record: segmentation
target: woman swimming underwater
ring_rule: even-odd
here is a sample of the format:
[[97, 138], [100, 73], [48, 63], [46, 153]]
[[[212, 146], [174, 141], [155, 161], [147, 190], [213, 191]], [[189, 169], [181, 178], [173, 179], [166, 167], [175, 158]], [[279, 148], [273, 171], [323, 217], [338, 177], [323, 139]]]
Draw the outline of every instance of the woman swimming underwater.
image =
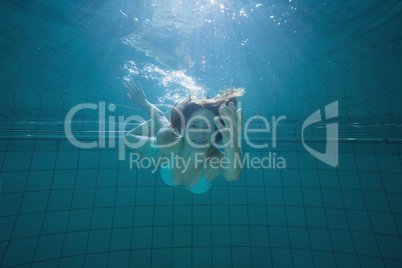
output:
[[[155, 163], [161, 163], [162, 158], [167, 159], [171, 156], [170, 161], [159, 165], [161, 176], [164, 182], [168, 185], [187, 189], [196, 194], [202, 194], [209, 190], [212, 182], [218, 175], [222, 175], [227, 181], [237, 181], [241, 173], [242, 154], [238, 136], [240, 132], [243, 118], [242, 109], [236, 111], [237, 97], [244, 94], [244, 89], [229, 89], [213, 98], [203, 100], [188, 98], [182, 103], [172, 107], [170, 121], [165, 116], [156, 106], [148, 102], [140, 83], [136, 84], [130, 80], [123, 84], [127, 90], [127, 95], [132, 102], [142, 108], [152, 119], [138, 126], [126, 134], [126, 141], [130, 144], [142, 144], [142, 146], [130, 146], [131, 150], [143, 157], [153, 157]], [[224, 153], [219, 150], [214, 146], [218, 142], [222, 142]], [[154, 136], [149, 135], [152, 123], [154, 128]]]

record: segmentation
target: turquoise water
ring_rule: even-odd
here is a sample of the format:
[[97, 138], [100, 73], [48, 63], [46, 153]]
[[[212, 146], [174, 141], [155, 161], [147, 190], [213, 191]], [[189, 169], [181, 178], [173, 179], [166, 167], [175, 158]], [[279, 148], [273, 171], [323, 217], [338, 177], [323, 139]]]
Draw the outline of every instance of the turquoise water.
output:
[[[137, 1], [60, 1], [51, 4], [38, 0], [29, 2], [7, 1], [2, 4], [0, 23], [1, 70], [0, 75], [0, 267], [402, 267], [402, 155], [401, 62], [401, 4], [397, 1], [338, 2], [334, 3], [310, 1]], [[147, 119], [145, 113], [130, 103], [121, 85], [125, 78], [140, 80], [150, 101], [159, 105], [164, 112], [175, 102], [188, 95], [213, 96], [222, 89], [232, 86], [246, 88], [247, 94], [240, 99], [245, 123], [257, 115], [261, 118], [250, 121], [249, 129], [267, 129], [262, 117], [268, 120], [270, 131], [242, 134], [242, 150], [247, 159], [269, 157], [270, 167], [244, 167], [240, 180], [228, 183], [221, 177], [215, 180], [210, 191], [199, 196], [184, 189], [168, 187], [152, 169], [130, 168], [128, 149], [119, 155], [120, 136], [137, 122], [132, 122], [124, 129], [118, 128], [119, 116], [137, 115]], [[71, 124], [73, 136], [82, 143], [98, 142], [94, 148], [79, 148], [67, 140], [65, 120], [72, 108], [85, 103], [95, 105], [75, 113]], [[306, 148], [325, 154], [334, 141], [339, 152], [330, 151], [329, 158], [338, 162], [324, 162]], [[321, 121], [303, 128], [303, 124], [315, 111], [321, 111]], [[277, 134], [273, 133], [272, 116], [285, 118], [277, 125]], [[334, 118], [325, 107], [337, 101], [338, 105]], [[329, 133], [329, 127], [336, 124], [339, 131]], [[99, 125], [102, 116], [108, 120], [106, 126]], [[282, 169], [276, 165], [281, 159], [286, 163]], [[99, 138], [102, 128], [108, 132]]]

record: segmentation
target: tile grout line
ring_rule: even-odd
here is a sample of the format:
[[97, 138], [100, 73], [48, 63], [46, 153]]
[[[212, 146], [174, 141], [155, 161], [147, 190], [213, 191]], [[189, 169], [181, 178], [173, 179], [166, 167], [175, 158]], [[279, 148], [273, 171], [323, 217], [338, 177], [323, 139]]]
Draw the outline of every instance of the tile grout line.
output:
[[[378, 242], [377, 235], [375, 234], [370, 215], [367, 210], [367, 212], [371, 228], [372, 228], [373, 232], [372, 232], [375, 239], [376, 244], [378, 248], [379, 253], [383, 264], [385, 268], [387, 266], [384, 260], [384, 257], [380, 246]], [[383, 172], [380, 172], [381, 184], [383, 188], [383, 191], [386, 197], [387, 201], [387, 205], [388, 205], [390, 209], [390, 213], [394, 222], [394, 224], [396, 223], [394, 214], [391, 208], [388, 195], [385, 187], [384, 184], [382, 173]], [[377, 150], [374, 146], [375, 157], [378, 170], [380, 171], [380, 167], [377, 155]], [[360, 173], [358, 170], [358, 167], [356, 166], [357, 171], [358, 171], [358, 175], [360, 185], [361, 187], [361, 178]], [[401, 234], [399, 229], [397, 225], [396, 226], [400, 237]], [[366, 208], [367, 209], [367, 206], [365, 198], [364, 199], [364, 200]], [[364, 191], [362, 191], [363, 193], [363, 198], [364, 196]]]
[[[308, 237], [308, 241], [311, 253], [311, 257], [313, 258], [313, 262], [315, 268], [316, 266], [314, 260], [313, 252], [311, 243], [311, 239], [310, 231], [308, 227], [307, 216], [305, 202], [304, 197], [302, 184], [301, 180], [300, 169], [298, 171], [299, 182], [300, 184], [300, 189], [302, 201], [302, 205], [304, 213], [305, 219], [306, 229]], [[299, 168], [301, 165], [301, 161], [299, 155], [299, 149], [296, 145], [296, 156]], [[314, 159], [318, 176], [318, 180], [320, 184], [320, 178], [317, 165], [317, 161], [318, 160]], [[291, 245], [291, 250], [293, 249]]]
[[[52, 187], [54, 182], [54, 177], [56, 169], [57, 162], [60, 143], [58, 143], [57, 148], [57, 152], [53, 170], [52, 175], [52, 182], [49, 189], [48, 197], [46, 205], [46, 210], [44, 211], [44, 215], [41, 227], [36, 245], [35, 250], [32, 261], [34, 261], [41, 236], [42, 236], [43, 228], [45, 219], [48, 212], [48, 208], [52, 191]], [[31, 168], [33, 159], [33, 155], [34, 149], [36, 145], [36, 141], [35, 140], [35, 145], [33, 149], [31, 162], [30, 166], [30, 170]], [[33, 264], [31, 263], [30, 267], [32, 267]], [[24, 190], [24, 197], [25, 195], [25, 188]], [[65, 231], [64, 234], [65, 236]], [[63, 243], [64, 245], [64, 240]], [[61, 251], [60, 254], [61, 256]], [[59, 258], [60, 260], [60, 255]]]
[[[136, 195], [134, 199], [133, 210], [133, 216], [132, 225], [131, 229], [132, 229], [131, 236], [130, 249], [129, 262], [129, 266], [130, 268], [132, 263], [132, 259], [131, 257], [133, 252], [135, 252], [134, 248], [133, 247], [134, 240], [135, 222], [136, 204]], [[135, 181], [134, 192], [136, 193], [137, 188], [138, 174], [138, 169], [134, 169], [136, 170], [135, 174]], [[120, 166], [120, 161], [119, 164]], [[118, 178], [119, 180], [119, 177]]]
[[94, 193], [92, 207], [91, 215], [90, 220], [90, 224], [88, 232], [88, 236], [85, 249], [85, 253], [83, 263], [84, 267], [87, 258], [88, 252], [89, 242], [92, 229], [92, 227], [91, 229], [94, 214], [96, 198], [96, 194], [98, 187], [99, 174], [100, 166], [99, 168], [100, 162], [100, 152], [99, 150], [97, 165], [96, 186], [95, 184]]
[[[268, 237], [269, 248], [269, 252], [271, 267], [273, 267], [273, 260], [271, 246], [272, 246], [270, 237], [269, 228], [269, 218], [267, 210], [268, 207], [267, 202], [267, 197], [266, 188], [270, 186], [267, 186], [266, 184], [266, 180], [269, 179], [265, 177], [265, 173], [266, 174], [263, 170], [262, 174], [264, 191], [264, 205], [263, 207], [265, 211], [267, 224], [266, 228]], [[283, 179], [282, 172], [280, 169], [279, 173], [281, 176], [281, 180]]]
[[[14, 234], [16, 224], [18, 220], [19, 215], [19, 211], [20, 213], [23, 202], [23, 201], [25, 194], [25, 190], [27, 186], [28, 178], [27, 179], [24, 186], [24, 191], [22, 194], [20, 203], [14, 224], [8, 240], [7, 241], [7, 245], [4, 250], [4, 255], [1, 262], [0, 263], [0, 267], [2, 267], [6, 257], [10, 244], [13, 239], [12, 238]], [[8, 141], [6, 146], [5, 157], [4, 155], [3, 165], [3, 167], [6, 160], [6, 155], [8, 151], [9, 145], [9, 141]], [[32, 154], [30, 161], [30, 167], [32, 163], [32, 158], [33, 156]], [[32, 258], [34, 258], [35, 254], [35, 252], [33, 256]], [[28, 176], [29, 178], [29, 173]], [[39, 236], [38, 239], [39, 241]], [[36, 252], [36, 247], [35, 250]]]
[[[294, 266], [293, 257], [293, 253], [291, 249], [291, 244], [289, 230], [288, 216], [288, 212], [286, 208], [287, 207], [286, 202], [284, 187], [283, 181], [281, 178], [281, 185], [280, 187], [282, 191], [283, 204], [285, 213], [286, 227], [285, 225], [286, 229], [288, 238], [289, 248], [291, 259], [291, 264], [293, 268]], [[297, 145], [295, 148], [295, 152], [294, 152], [297, 157]], [[297, 161], [297, 165], [299, 168], [299, 165]]]
[[[118, 185], [117, 187], [118, 182], [119, 170], [119, 161], [117, 164], [117, 168], [115, 186], [115, 192], [113, 208], [112, 217], [111, 231], [110, 234], [108, 252], [106, 262], [106, 266], [110, 265], [109, 264], [110, 255], [111, 249], [112, 239], [114, 227], [115, 215], [116, 205], [117, 195]], [[101, 149], [99, 155], [101, 155], [101, 151], [102, 153]], [[124, 229], [124, 227], [120, 228], [123, 229]], [[131, 248], [131, 245], [130, 246]]]

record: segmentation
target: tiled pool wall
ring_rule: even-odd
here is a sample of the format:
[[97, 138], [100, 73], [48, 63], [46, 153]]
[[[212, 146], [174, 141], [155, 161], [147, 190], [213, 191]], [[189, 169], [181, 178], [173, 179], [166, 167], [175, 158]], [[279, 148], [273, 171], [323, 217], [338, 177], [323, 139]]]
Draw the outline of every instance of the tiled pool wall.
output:
[[0, 267], [235, 267], [402, 267], [402, 170], [401, 166], [402, 144], [394, 143], [340, 142], [339, 167], [333, 168], [315, 159], [297, 142], [280, 142], [275, 150], [258, 150], [243, 146], [243, 152], [251, 158], [272, 155], [286, 159], [286, 169], [244, 169], [241, 178], [236, 182], [227, 183], [222, 177], [215, 180], [210, 191], [199, 196], [185, 190], [166, 186], [158, 175], [147, 169], [129, 169], [129, 161], [118, 161], [117, 149], [78, 149], [65, 140], [0, 140], [1, 186], [0, 209]]

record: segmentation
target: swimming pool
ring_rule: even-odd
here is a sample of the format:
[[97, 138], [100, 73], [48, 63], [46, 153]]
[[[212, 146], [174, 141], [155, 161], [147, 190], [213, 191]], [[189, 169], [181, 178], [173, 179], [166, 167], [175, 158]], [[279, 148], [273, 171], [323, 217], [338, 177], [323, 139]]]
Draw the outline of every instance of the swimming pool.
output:
[[[37, 0], [26, 3], [8, 1], [2, 5], [0, 46], [2, 51], [0, 123], [0, 267], [400, 267], [402, 263], [402, 140], [401, 77], [401, 36], [399, 31], [401, 7], [398, 1], [357, 3], [350, 2], [268, 1], [255, 2], [213, 1], [161, 1], [67, 2], [49, 3]], [[215, 95], [219, 90], [232, 86], [246, 88], [247, 94], [239, 99], [244, 112], [242, 148], [245, 161], [242, 175], [238, 181], [228, 183], [222, 178], [215, 179], [209, 192], [200, 195], [165, 185], [157, 172], [130, 164], [130, 153], [119, 138], [137, 122], [122, 123], [132, 115], [147, 118], [144, 112], [132, 105], [125, 95], [122, 83], [128, 77], [141, 81], [149, 99], [165, 112], [179, 99], [190, 94], [202, 97]]]

